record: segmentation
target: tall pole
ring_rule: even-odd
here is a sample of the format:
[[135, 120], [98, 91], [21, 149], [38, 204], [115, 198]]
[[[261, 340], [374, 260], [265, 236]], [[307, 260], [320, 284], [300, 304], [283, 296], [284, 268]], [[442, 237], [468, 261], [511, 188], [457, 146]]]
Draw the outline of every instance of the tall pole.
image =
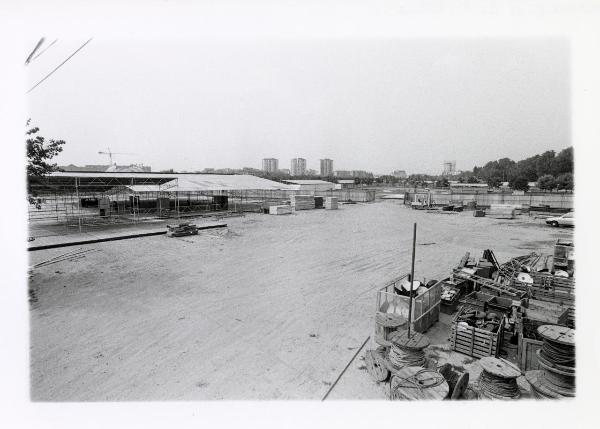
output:
[[80, 234], [81, 232], [81, 200], [79, 197], [79, 180], [76, 176], [75, 180], [76, 190], [77, 203], [78, 215], [78, 227]]
[[411, 333], [412, 316], [413, 294], [414, 273], [415, 257], [416, 239], [417, 223], [415, 222], [414, 224], [413, 237], [412, 256], [411, 271], [409, 291], [409, 305], [408, 328], [408, 336], [410, 339]]

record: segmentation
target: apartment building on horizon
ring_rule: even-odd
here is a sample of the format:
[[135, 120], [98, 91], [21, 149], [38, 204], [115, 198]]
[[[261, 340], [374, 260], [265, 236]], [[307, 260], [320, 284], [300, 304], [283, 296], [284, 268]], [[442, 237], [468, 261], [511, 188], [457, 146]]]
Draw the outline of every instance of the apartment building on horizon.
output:
[[293, 158], [291, 161], [291, 165], [290, 172], [291, 176], [298, 176], [305, 175], [306, 173], [306, 159], [302, 158]]
[[326, 158], [324, 159], [320, 159], [320, 173], [321, 177], [326, 177], [333, 176], [333, 160]]

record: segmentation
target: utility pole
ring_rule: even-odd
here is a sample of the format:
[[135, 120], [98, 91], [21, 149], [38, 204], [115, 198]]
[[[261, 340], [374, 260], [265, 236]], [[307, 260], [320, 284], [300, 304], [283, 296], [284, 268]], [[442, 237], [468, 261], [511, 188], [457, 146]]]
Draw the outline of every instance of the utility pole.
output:
[[415, 258], [416, 240], [417, 222], [414, 223], [413, 236], [412, 256], [411, 271], [409, 291], [409, 305], [408, 328], [408, 338], [410, 338], [411, 334], [412, 315], [413, 295], [414, 272]]

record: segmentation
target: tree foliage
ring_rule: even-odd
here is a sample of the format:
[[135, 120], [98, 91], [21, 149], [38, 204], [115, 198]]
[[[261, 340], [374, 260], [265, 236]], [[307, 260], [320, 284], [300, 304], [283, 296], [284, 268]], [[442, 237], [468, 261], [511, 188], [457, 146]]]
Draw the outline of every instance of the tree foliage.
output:
[[574, 188], [574, 181], [573, 174], [571, 173], [564, 173], [560, 175], [556, 178], [557, 188], [560, 190], [573, 190]]
[[[496, 184], [498, 180], [507, 181], [512, 184], [518, 181], [516, 179], [525, 179], [529, 182], [538, 181], [544, 176], [552, 176], [558, 184], [558, 177], [564, 174], [570, 174], [570, 176], [563, 176], [564, 188], [558, 187], [560, 189], [572, 189], [573, 184], [572, 175], [574, 170], [573, 153], [573, 147], [568, 147], [557, 154], [551, 150], [516, 162], [508, 158], [503, 158], [496, 161], [491, 161], [480, 167], [476, 166], [473, 170], [473, 174], [490, 185]], [[545, 186], [551, 186], [552, 182], [549, 178], [545, 178], [541, 183]], [[511, 185], [512, 189], [516, 189]]]
[[488, 187], [493, 188], [500, 188], [501, 184], [502, 186], [502, 181], [500, 177], [496, 176], [495, 176], [487, 179], [487, 181]]
[[547, 190], [551, 191], [557, 187], [557, 183], [555, 177], [550, 174], [545, 174], [538, 179], [537, 184], [538, 188], [542, 190]]
[[436, 187], [446, 188], [450, 186], [450, 184], [446, 176], [435, 182]]
[[[58, 167], [56, 163], [49, 163], [49, 161], [61, 152], [66, 141], [60, 140], [50, 140], [46, 142], [45, 138], [39, 135], [35, 135], [39, 132], [39, 127], [32, 127], [26, 131], [26, 135], [29, 136], [26, 140], [27, 162], [27, 175], [31, 177], [39, 177], [44, 176], [54, 171], [58, 171]], [[29, 119], [25, 125], [29, 127], [31, 119]]]
[[526, 176], [518, 176], [509, 182], [509, 186], [514, 190], [528, 191], [529, 189], [529, 181]]

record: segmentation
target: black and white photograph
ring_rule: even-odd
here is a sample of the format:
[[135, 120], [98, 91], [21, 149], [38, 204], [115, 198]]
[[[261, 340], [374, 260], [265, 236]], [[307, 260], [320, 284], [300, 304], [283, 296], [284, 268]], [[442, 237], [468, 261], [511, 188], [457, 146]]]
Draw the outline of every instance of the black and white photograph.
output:
[[[35, 413], [57, 413], [63, 407], [99, 424], [84, 411], [92, 406], [191, 406], [200, 419], [203, 407], [274, 407], [273, 428], [293, 424], [284, 404], [334, 407], [344, 420], [355, 402], [381, 406], [382, 420], [353, 418], [346, 426], [431, 424], [430, 418], [466, 419], [470, 407], [487, 407], [477, 425], [550, 425], [574, 421], [574, 408], [586, 405], [587, 389], [598, 373], [595, 234], [584, 218], [595, 219], [593, 146], [597, 141], [598, 3], [584, 2], [459, 2], [456, 15], [440, 2], [25, 2], [17, 19], [17, 4], [12, 27], [19, 26], [19, 43], [6, 41], [19, 59], [15, 106], [1, 110], [16, 132], [4, 137], [16, 153], [4, 175], [3, 254], [7, 282], [18, 302], [10, 309], [24, 322], [17, 350], [25, 405], [24, 427], [64, 427]], [[212, 424], [253, 425], [252, 418], [226, 422], [227, 408], [219, 408]], [[586, 413], [579, 413], [577, 427], [588, 427]]]

